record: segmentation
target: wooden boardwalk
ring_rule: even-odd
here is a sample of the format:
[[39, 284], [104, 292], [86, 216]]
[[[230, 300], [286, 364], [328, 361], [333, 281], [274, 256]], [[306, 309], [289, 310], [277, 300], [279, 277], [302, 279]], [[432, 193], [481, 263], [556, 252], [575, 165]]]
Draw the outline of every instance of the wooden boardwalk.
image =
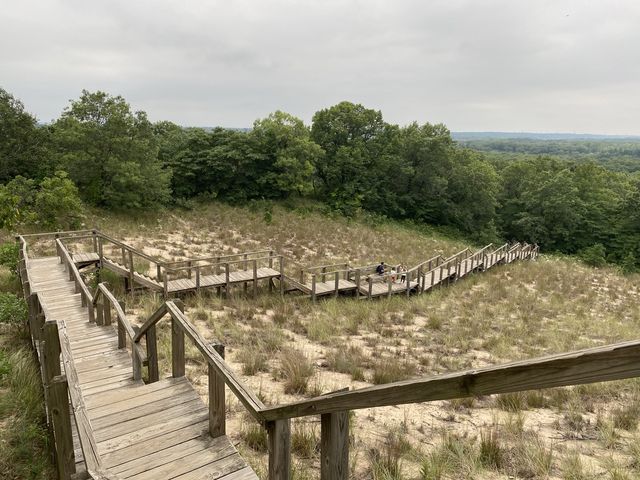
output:
[[[20, 253], [19, 276], [29, 306], [28, 325], [42, 374], [46, 411], [59, 478], [65, 480], [171, 479], [254, 480], [258, 478], [226, 436], [226, 388], [266, 432], [268, 448], [268, 480], [292, 479], [291, 456], [291, 418], [311, 416], [320, 417], [320, 480], [348, 480], [350, 471], [349, 460], [351, 410], [444, 400], [640, 377], [640, 341], [631, 341], [482, 368], [407, 380], [353, 390], [345, 389], [283, 405], [266, 406], [235, 374], [224, 361], [224, 346], [206, 340], [188, 320], [179, 300], [168, 300], [135, 331], [128, 321], [123, 306], [101, 282], [92, 295], [79, 272], [76, 262], [83, 263], [77, 255], [74, 260], [59, 239], [55, 240], [58, 257], [30, 258], [25, 237], [19, 237]], [[518, 244], [494, 249], [486, 248], [474, 253], [464, 251], [446, 259], [438, 257], [426, 261], [406, 272], [408, 282], [402, 291], [426, 291], [441, 283], [501, 264], [537, 255], [537, 248]], [[189, 338], [208, 365], [208, 404], [204, 403], [185, 376], [185, 338]], [[168, 316], [171, 322], [171, 378], [159, 379], [157, 323]], [[85, 258], [87, 266], [95, 259]], [[146, 383], [141, 371], [146, 370]]]
[[[209, 410], [185, 376], [170, 378], [147, 384], [140, 379], [134, 379], [131, 356], [126, 349], [119, 348], [119, 336], [113, 325], [90, 323], [88, 311], [69, 274], [58, 257], [30, 259], [28, 269], [30, 281], [30, 293], [38, 296], [44, 316], [42, 321], [56, 324], [61, 336], [67, 339], [69, 348], [67, 360], [74, 365], [62, 365], [62, 371], [71, 366], [75, 370], [79, 398], [83, 403], [103, 468], [122, 479], [150, 480], [161, 479], [208, 479], [241, 480], [258, 478], [224, 434], [213, 439], [209, 434]], [[75, 427], [73, 438], [75, 471], [85, 471], [83, 448]], [[73, 413], [79, 405], [71, 405], [70, 409]]]

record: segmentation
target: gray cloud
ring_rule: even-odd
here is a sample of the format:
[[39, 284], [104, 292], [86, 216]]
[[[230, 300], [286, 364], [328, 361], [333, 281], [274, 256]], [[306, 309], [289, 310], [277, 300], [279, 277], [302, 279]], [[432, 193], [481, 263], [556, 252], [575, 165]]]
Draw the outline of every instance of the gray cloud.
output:
[[254, 1], [154, 0], [88, 2], [76, 0], [23, 0], [4, 5], [0, 14], [0, 85], [19, 97], [42, 122], [56, 118], [71, 98], [77, 98], [83, 88], [123, 95], [135, 109], [145, 109], [153, 120], [166, 119], [189, 125], [247, 126], [276, 109], [283, 109], [309, 122], [315, 111], [346, 99], [382, 110], [388, 121], [404, 124], [414, 120], [446, 123], [452, 130], [564, 131], [640, 134], [640, 3], [633, 0], [482, 0], [398, 0]]

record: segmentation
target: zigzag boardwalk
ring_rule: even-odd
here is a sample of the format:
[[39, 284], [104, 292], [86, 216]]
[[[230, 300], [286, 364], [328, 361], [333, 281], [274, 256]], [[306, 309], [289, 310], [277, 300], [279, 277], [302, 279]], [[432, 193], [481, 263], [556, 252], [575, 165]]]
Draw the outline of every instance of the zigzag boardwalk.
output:
[[[224, 346], [207, 342], [185, 316], [178, 300], [165, 302], [136, 332], [128, 322], [123, 308], [103, 283], [91, 294], [75, 264], [89, 265], [97, 262], [94, 255], [72, 257], [56, 233], [40, 235], [55, 239], [58, 257], [30, 258], [25, 237], [18, 237], [21, 246], [19, 271], [25, 297], [29, 303], [29, 328], [41, 368], [48, 422], [51, 429], [59, 479], [202, 479], [245, 480], [258, 478], [226, 437], [226, 387], [267, 432], [269, 451], [269, 480], [289, 480], [291, 476], [291, 418], [320, 415], [321, 436], [320, 473], [321, 480], [347, 480], [349, 473], [349, 414], [351, 410], [590, 383], [640, 376], [640, 342], [632, 341], [485, 368], [373, 386], [352, 391], [344, 390], [285, 405], [266, 406], [244, 385], [224, 361]], [[490, 246], [475, 253], [464, 251], [447, 259], [435, 257], [407, 271], [403, 292], [426, 291], [440, 284], [495, 265], [537, 255], [537, 247], [516, 245], [510, 248], [504, 246], [490, 252]], [[204, 404], [185, 376], [185, 337], [193, 343], [208, 364], [208, 405]], [[156, 324], [168, 317], [171, 322], [171, 346], [172, 378], [159, 379]], [[87, 236], [86, 232], [63, 232], [74, 237]], [[372, 281], [367, 280], [367, 295], [372, 297]], [[146, 366], [147, 382], [141, 381]]]
[[[30, 260], [28, 269], [31, 294], [38, 297], [44, 316], [44, 324], [58, 329], [64, 361], [62, 366], [70, 380], [69, 368], [75, 369], [76, 383], [68, 388], [77, 388], [77, 402], [71, 406], [73, 412], [83, 405], [102, 468], [123, 479], [130, 478], [137, 480], [167, 478], [186, 480], [199, 478], [232, 480], [257, 478], [224, 434], [213, 439], [209, 434], [209, 411], [185, 376], [163, 380], [145, 385], [140, 378], [140, 372], [132, 372], [132, 360], [126, 349], [119, 349], [119, 336], [102, 311], [102, 326], [90, 323], [87, 309], [82, 304], [81, 294], [75, 294], [75, 284], [57, 257]], [[75, 470], [82, 470], [83, 449], [92, 448], [90, 440], [84, 447], [76, 433], [74, 438]]]

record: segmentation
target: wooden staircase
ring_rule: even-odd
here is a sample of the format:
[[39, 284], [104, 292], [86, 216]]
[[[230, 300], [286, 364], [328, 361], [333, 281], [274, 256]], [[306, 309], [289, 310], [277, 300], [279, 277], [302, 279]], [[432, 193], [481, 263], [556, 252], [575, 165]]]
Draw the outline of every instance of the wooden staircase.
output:
[[[226, 435], [213, 438], [209, 435], [208, 409], [186, 377], [171, 378], [148, 384], [133, 378], [131, 356], [126, 349], [119, 349], [119, 338], [112, 324], [102, 326], [90, 322], [88, 312], [74, 282], [69, 280], [69, 274], [57, 256], [30, 260], [28, 270], [31, 294], [39, 295], [45, 322], [58, 322], [68, 337], [73, 366], [77, 374], [78, 385], [103, 468], [120, 479], [152, 480], [161, 479], [215, 479], [234, 480], [257, 479], [256, 475], [239, 454]], [[76, 472], [82, 471], [84, 456], [78, 433], [74, 430], [73, 437]], [[63, 364], [61, 372], [68, 367]]]

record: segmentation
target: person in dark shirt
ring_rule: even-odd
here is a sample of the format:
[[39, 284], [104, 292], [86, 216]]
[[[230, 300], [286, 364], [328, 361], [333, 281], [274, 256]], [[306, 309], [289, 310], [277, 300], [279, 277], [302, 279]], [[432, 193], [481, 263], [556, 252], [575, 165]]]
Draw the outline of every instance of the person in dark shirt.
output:
[[376, 267], [376, 274], [381, 275], [383, 275], [385, 272], [385, 265], [383, 261]]

